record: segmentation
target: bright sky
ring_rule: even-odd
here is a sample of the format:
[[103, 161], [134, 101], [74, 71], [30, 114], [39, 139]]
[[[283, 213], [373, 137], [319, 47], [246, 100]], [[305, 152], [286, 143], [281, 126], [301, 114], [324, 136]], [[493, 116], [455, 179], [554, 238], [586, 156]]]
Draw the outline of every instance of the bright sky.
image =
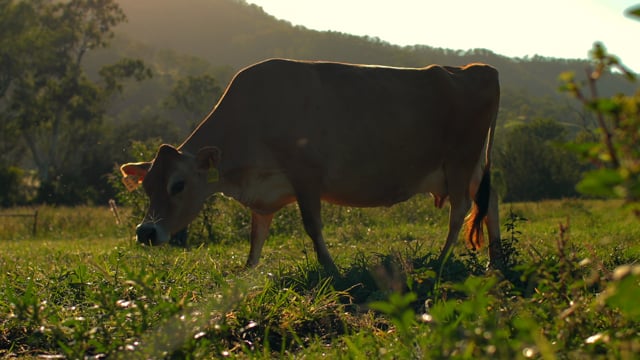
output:
[[640, 21], [624, 16], [624, 11], [635, 4], [640, 4], [640, 0], [543, 0], [531, 1], [509, 0], [281, 0], [249, 0], [277, 18], [315, 30], [332, 30], [355, 35], [366, 35], [399, 45], [413, 45], [418, 44], [458, 50], [482, 48], [510, 57], [520, 57], [538, 55], [549, 57], [586, 59], [595, 40], [603, 42], [611, 54], [619, 56], [623, 63], [636, 72], [640, 72]]

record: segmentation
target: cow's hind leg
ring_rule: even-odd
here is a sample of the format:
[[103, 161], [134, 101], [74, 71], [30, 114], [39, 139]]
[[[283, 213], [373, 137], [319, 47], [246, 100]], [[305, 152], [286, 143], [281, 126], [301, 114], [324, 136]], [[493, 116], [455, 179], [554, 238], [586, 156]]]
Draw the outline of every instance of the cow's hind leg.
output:
[[448, 258], [453, 247], [457, 241], [459, 234], [464, 223], [466, 214], [471, 206], [471, 199], [466, 193], [462, 196], [450, 196], [450, 203], [449, 228], [446, 242], [440, 254], [438, 261], [443, 264]]
[[246, 267], [254, 267], [258, 264], [263, 246], [268, 235], [268, 231], [273, 218], [275, 214], [260, 214], [252, 211], [251, 223], [250, 248], [249, 256], [246, 263]]
[[322, 232], [321, 207], [320, 196], [302, 195], [298, 195], [297, 199], [301, 214], [305, 230], [313, 242], [318, 261], [324, 268], [328, 272], [332, 274], [340, 274], [327, 248]]
[[484, 172], [481, 182], [477, 186], [472, 181], [470, 193], [475, 194], [475, 205], [467, 224], [467, 240], [469, 245], [476, 250], [482, 246], [483, 232], [483, 222], [487, 228], [489, 236], [489, 252], [490, 260], [489, 267], [495, 269], [504, 270], [504, 260], [502, 250], [502, 245], [500, 236], [498, 198], [497, 194], [491, 185], [489, 169]]
[[489, 254], [490, 260], [489, 267], [496, 269], [503, 270], [505, 266], [500, 235], [499, 215], [498, 204], [498, 197], [496, 192], [492, 189], [491, 189], [488, 212], [485, 221], [488, 230], [489, 240]]

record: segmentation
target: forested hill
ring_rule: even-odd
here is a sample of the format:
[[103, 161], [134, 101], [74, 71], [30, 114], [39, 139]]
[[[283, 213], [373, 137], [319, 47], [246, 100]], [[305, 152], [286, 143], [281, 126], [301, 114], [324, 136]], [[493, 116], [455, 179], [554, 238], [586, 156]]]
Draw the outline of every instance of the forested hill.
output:
[[[395, 46], [376, 38], [354, 36], [342, 33], [314, 31], [279, 20], [265, 12], [261, 8], [241, 0], [120, 0], [121, 5], [128, 17], [128, 22], [117, 29], [122, 36], [160, 49], [169, 49], [182, 54], [200, 57], [215, 66], [227, 66], [236, 69], [269, 57], [327, 60], [400, 66], [423, 66], [434, 63], [452, 65], [461, 65], [477, 61], [492, 64], [500, 70], [503, 88], [524, 92], [537, 97], [557, 95], [557, 77], [562, 71], [573, 70], [581, 74], [586, 66], [583, 61], [536, 57], [528, 59], [511, 59], [484, 49], [467, 50], [432, 48], [428, 44], [406, 47]], [[609, 90], [624, 91], [632, 89], [624, 80], [610, 79], [601, 90], [606, 94]]]

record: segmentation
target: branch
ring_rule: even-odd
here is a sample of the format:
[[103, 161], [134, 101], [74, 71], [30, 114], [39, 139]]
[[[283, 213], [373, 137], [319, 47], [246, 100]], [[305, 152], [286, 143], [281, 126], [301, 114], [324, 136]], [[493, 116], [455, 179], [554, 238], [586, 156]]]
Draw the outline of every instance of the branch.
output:
[[44, 163], [39, 153], [35, 140], [29, 131], [21, 131], [27, 145], [32, 154], [35, 163], [39, 173], [41, 180], [47, 181], [49, 176], [48, 171], [48, 165]]
[[[611, 162], [614, 168], [619, 167], [619, 161], [612, 140], [613, 135], [607, 126], [604, 116], [601, 110], [596, 108], [595, 111], [599, 126], [604, 133], [604, 140], [608, 155], [610, 156]], [[591, 94], [591, 101], [594, 102], [598, 100], [598, 96], [596, 84], [600, 74], [600, 71], [596, 71], [592, 72], [588, 67], [586, 70], [587, 74], [588, 82]]]

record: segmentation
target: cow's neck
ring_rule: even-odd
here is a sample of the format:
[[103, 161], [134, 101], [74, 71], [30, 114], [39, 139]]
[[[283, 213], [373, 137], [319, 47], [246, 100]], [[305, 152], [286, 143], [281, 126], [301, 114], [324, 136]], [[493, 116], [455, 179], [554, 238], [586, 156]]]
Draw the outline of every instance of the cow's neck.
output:
[[180, 150], [191, 154], [196, 155], [200, 149], [206, 146], [220, 146], [217, 136], [222, 132], [214, 130], [214, 114], [212, 113], [203, 121], [196, 128], [178, 148]]

